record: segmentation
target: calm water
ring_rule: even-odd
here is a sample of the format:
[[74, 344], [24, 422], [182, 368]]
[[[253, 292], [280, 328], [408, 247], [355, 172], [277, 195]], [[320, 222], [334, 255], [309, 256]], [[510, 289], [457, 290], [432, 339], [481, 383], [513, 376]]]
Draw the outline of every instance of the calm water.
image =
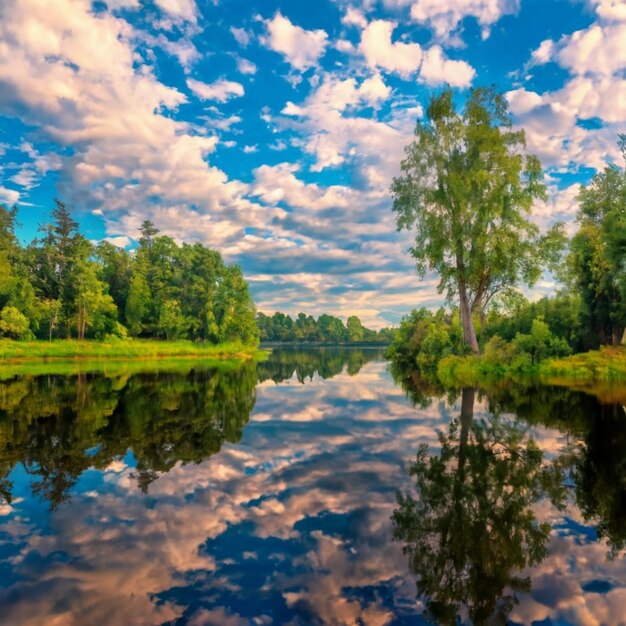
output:
[[619, 390], [604, 390], [601, 398], [560, 388], [505, 388], [486, 394], [469, 389], [440, 396], [415, 380], [408, 394], [393, 382], [379, 350], [322, 350], [275, 352], [266, 364], [219, 370], [161, 364], [151, 371], [115, 369], [98, 373], [13, 377], [0, 381], [0, 623], [4, 625], [146, 625], [393, 624], [452, 623], [613, 625], [626, 623], [626, 416]]

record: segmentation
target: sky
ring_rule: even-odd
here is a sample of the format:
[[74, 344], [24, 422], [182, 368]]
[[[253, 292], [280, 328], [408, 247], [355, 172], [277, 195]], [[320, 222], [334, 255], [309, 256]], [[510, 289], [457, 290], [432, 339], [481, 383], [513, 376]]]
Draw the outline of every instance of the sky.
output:
[[[525, 128], [528, 150], [541, 158], [551, 199], [534, 207], [533, 218], [543, 227], [562, 220], [573, 230], [578, 189], [609, 162], [620, 162], [616, 136], [626, 130], [626, 0], [262, 0], [0, 0], [0, 202], [19, 205], [20, 238], [29, 242], [48, 218], [56, 196], [73, 210], [86, 237], [133, 249], [142, 220], [149, 219], [179, 242], [200, 241], [220, 251], [227, 262], [241, 264], [259, 310], [360, 316], [365, 324], [375, 328], [393, 324], [414, 307], [440, 305], [434, 276], [419, 280], [409, 253], [411, 233], [396, 231], [389, 186], [430, 97], [448, 83], [461, 105], [471, 87], [493, 84], [507, 96], [515, 124]], [[555, 286], [547, 279], [538, 285], [537, 293], [547, 293]]]

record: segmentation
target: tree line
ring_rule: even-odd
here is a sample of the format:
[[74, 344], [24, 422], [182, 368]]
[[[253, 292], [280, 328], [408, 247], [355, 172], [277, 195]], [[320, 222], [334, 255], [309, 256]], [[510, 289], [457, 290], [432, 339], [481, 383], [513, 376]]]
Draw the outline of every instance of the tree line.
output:
[[[575, 351], [624, 342], [626, 322], [626, 169], [611, 163], [582, 188], [578, 197], [577, 232], [569, 241], [561, 224], [555, 224], [543, 234], [530, 217], [534, 201], [548, 198], [542, 166], [537, 157], [525, 154], [525, 131], [514, 129], [506, 98], [493, 89], [473, 88], [462, 110], [457, 108], [450, 88], [431, 98], [424, 120], [417, 124], [414, 141], [407, 146], [399, 177], [391, 184], [397, 228], [411, 230], [416, 237], [410, 250], [421, 276], [430, 271], [439, 277], [438, 291], [445, 295], [451, 309], [436, 316], [418, 311], [405, 318], [396, 340], [397, 352], [418, 354], [423, 341], [425, 352], [480, 353], [494, 336], [516, 342], [521, 351], [534, 355]], [[520, 285], [533, 286], [547, 269], [553, 272], [564, 288], [552, 299], [535, 306], [524, 299], [519, 290]], [[620, 135], [618, 145], [626, 162], [626, 136]]]
[[161, 235], [150, 221], [143, 221], [137, 248], [130, 252], [104, 241], [94, 245], [77, 230], [79, 226], [65, 205], [57, 199], [50, 223], [39, 227], [40, 235], [24, 247], [16, 237], [17, 209], [0, 205], [0, 336], [18, 339], [34, 338], [70, 338], [141, 337], [200, 340], [215, 343], [230, 341], [253, 343], [258, 341], [258, 331], [255, 321], [255, 306], [240, 267], [225, 265], [219, 253], [198, 243], [178, 245], [171, 237]]
[[378, 331], [364, 327], [360, 319], [355, 315], [349, 316], [345, 325], [341, 318], [326, 314], [322, 314], [316, 320], [313, 316], [300, 312], [295, 319], [281, 312], [275, 312], [271, 317], [259, 311], [257, 315], [257, 322], [261, 341], [286, 342], [335, 343], [359, 343], [363, 342], [382, 343], [388, 343], [393, 338], [393, 330], [389, 328], [384, 328]]

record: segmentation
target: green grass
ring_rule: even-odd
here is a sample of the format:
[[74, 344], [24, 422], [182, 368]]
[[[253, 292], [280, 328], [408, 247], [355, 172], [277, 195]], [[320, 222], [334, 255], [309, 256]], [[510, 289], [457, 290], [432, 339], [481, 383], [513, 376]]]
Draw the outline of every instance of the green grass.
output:
[[541, 364], [539, 372], [542, 377], [552, 377], [569, 378], [586, 381], [626, 381], [626, 346], [616, 346], [614, 347], [606, 347], [599, 350], [576, 354], [565, 358], [549, 360]]
[[124, 360], [133, 359], [189, 358], [236, 359], [253, 359], [261, 357], [264, 353], [255, 346], [247, 346], [240, 343], [225, 343], [217, 345], [187, 341], [167, 341], [134, 339], [95, 341], [88, 340], [18, 341], [0, 339], [0, 364], [7, 364], [7, 362], [61, 359], [65, 360], [72, 359], [120, 359]]
[[512, 364], [491, 361], [482, 356], [447, 357], [438, 362], [437, 375], [443, 385], [453, 387], [477, 386], [504, 380], [522, 381], [534, 378], [546, 382], [554, 382], [567, 385], [567, 381], [593, 383], [597, 382], [626, 381], [626, 346], [607, 347], [558, 359], [549, 359], [535, 366], [520, 360]]
[[217, 369], [224, 371], [236, 370], [253, 361], [221, 358], [199, 357], [166, 357], [152, 360], [140, 358], [129, 359], [103, 358], [94, 360], [90, 359], [54, 359], [50, 360], [38, 359], [19, 361], [8, 361], [0, 362], [0, 381], [12, 379], [18, 376], [72, 376], [84, 374], [99, 374], [109, 378], [116, 378], [127, 377], [135, 374], [158, 373], [185, 373], [194, 368], [204, 368]]

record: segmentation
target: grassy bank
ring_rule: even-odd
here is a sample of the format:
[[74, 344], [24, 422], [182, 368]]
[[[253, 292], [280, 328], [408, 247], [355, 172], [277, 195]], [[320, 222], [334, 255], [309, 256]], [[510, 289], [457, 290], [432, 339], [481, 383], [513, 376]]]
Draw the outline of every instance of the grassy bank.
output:
[[2, 339], [0, 343], [0, 364], [5, 365], [11, 363], [44, 360], [83, 360], [117, 359], [121, 360], [138, 359], [191, 358], [214, 359], [228, 359], [243, 360], [261, 358], [265, 353], [255, 346], [250, 346], [239, 343], [226, 343], [217, 345], [184, 341], [167, 341], [132, 339], [97, 341], [60, 340], [46, 341], [17, 341]]
[[557, 359], [549, 359], [535, 366], [528, 362], [518, 361], [511, 364], [489, 360], [484, 355], [459, 357], [453, 356], [442, 359], [437, 366], [437, 377], [444, 385], [453, 387], [474, 386], [505, 379], [514, 380], [522, 380], [534, 377], [544, 380], [575, 381], [587, 383], [602, 381], [626, 381], [626, 347], [609, 347], [596, 351], [591, 351]]
[[626, 381], [626, 345], [617, 347], [606, 347], [600, 350], [577, 354], [565, 358], [549, 360], [541, 364], [539, 371], [542, 377], [546, 376], [574, 379], [581, 381]]

